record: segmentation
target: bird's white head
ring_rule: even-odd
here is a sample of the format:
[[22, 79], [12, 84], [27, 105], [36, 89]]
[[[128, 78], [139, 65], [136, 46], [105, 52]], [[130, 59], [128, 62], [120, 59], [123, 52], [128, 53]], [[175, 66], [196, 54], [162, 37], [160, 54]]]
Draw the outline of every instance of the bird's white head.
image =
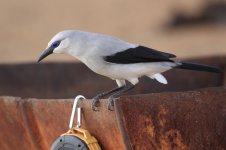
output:
[[48, 45], [45, 51], [43, 51], [43, 52], [40, 56], [38, 60], [39, 63], [42, 59], [43, 59], [49, 55], [53, 53], [67, 53], [67, 52], [70, 48], [70, 43], [72, 42], [71, 40], [73, 36], [76, 31], [70, 30], [65, 30], [67, 31], [63, 31], [58, 33], [52, 38], [48, 44]]

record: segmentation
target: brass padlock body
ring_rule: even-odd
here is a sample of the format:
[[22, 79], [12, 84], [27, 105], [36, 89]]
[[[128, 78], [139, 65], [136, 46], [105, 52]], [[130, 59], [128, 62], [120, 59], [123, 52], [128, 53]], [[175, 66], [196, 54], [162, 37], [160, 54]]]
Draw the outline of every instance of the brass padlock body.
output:
[[98, 142], [95, 137], [94, 137], [90, 134], [88, 130], [83, 129], [75, 127], [72, 128], [65, 133], [60, 136], [66, 136], [66, 135], [70, 136], [74, 136], [80, 139], [85, 142], [89, 149], [90, 150], [101, 150], [100, 146], [99, 146]]

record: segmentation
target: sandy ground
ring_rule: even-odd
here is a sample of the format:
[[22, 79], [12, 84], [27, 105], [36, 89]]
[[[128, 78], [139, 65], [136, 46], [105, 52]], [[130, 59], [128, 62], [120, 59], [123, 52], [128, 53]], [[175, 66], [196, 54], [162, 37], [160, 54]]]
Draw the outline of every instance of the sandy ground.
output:
[[[193, 14], [198, 13], [207, 1], [205, 0], [191, 0], [187, 1], [173, 0], [158, 1], [148, 0], [142, 0], [138, 1], [132, 0], [97, 0], [93, 1], [79, 0], [56, 1], [52, 0], [47, 1], [41, 0], [37, 1], [23, 0], [19, 2], [14, 0], [8, 1], [1, 0], [0, 11], [0, 63], [18, 63], [35, 62], [40, 53], [44, 50], [48, 42], [53, 35], [59, 31], [67, 29], [75, 29], [101, 33], [108, 34], [125, 40], [131, 42], [144, 45], [164, 51], [175, 53], [179, 58], [195, 57], [226, 54], [226, 25], [202, 25], [186, 27], [182, 27], [178, 29], [170, 30], [166, 29], [166, 25], [171, 19], [176, 10], [182, 10], [189, 14]], [[49, 56], [45, 61], [70, 61], [74, 60], [70, 56], [60, 55]]]

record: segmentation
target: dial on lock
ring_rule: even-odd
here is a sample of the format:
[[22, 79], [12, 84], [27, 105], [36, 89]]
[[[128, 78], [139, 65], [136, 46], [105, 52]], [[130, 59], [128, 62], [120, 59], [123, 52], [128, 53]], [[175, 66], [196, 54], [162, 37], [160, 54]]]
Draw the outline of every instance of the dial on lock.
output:
[[69, 126], [69, 130], [65, 133], [64, 133], [54, 141], [51, 147], [51, 150], [101, 150], [101, 149], [96, 138], [91, 135], [88, 130], [87, 130], [80, 128], [81, 124], [81, 116], [82, 112], [81, 111], [81, 107], [77, 108], [77, 123], [76, 127], [73, 127], [73, 122], [78, 101], [85, 98], [86, 97], [80, 95], [76, 97], [74, 101], [71, 116]]

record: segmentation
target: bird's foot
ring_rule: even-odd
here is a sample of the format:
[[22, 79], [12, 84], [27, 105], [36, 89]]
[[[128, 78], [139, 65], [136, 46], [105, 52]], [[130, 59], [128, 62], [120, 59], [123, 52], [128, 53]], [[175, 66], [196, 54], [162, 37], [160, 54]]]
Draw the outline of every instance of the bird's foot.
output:
[[107, 107], [109, 109], [107, 110], [114, 111], [114, 97], [112, 96], [111, 95], [108, 99]]
[[100, 102], [98, 97], [94, 97], [92, 100], [92, 106], [91, 107], [93, 111], [98, 111], [98, 108], [97, 107], [99, 106]]

